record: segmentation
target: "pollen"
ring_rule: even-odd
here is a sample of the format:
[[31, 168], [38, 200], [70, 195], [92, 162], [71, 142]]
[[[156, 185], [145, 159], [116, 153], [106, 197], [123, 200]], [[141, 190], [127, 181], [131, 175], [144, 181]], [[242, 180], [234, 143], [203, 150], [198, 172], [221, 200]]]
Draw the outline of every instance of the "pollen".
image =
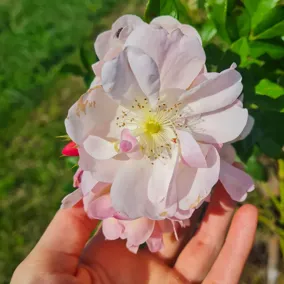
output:
[[145, 133], [152, 135], [152, 134], [156, 134], [160, 132], [162, 127], [160, 123], [159, 122], [152, 119], [149, 119], [149, 120], [145, 122], [144, 129], [145, 129]]

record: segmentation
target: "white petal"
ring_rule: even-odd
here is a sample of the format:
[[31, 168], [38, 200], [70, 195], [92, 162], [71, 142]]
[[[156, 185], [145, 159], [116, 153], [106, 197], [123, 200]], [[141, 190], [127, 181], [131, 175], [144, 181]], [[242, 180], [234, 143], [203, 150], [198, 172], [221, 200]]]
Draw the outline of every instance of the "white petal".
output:
[[100, 60], [103, 59], [103, 58], [107, 52], [109, 48], [109, 43], [111, 35], [111, 31], [108, 31], [101, 33], [97, 38], [94, 45], [95, 49], [97, 55]]
[[129, 35], [134, 29], [140, 25], [141, 25], [145, 24], [140, 18], [134, 15], [125, 15], [119, 18], [113, 23], [111, 33], [112, 31], [112, 36], [113, 38], [117, 38], [123, 42], [126, 40]]
[[[196, 115], [217, 110], [227, 106], [231, 104], [238, 98], [241, 93], [243, 86], [241, 82], [242, 78], [239, 72], [232, 69], [228, 69], [217, 75], [213, 72], [212, 78], [206, 80], [192, 89], [185, 93], [182, 98], [183, 102], [184, 103], [188, 104], [192, 112], [192, 115]], [[206, 74], [198, 76], [204, 78]]]
[[127, 50], [128, 61], [130, 65], [132, 71], [141, 89], [146, 96], [150, 98], [150, 102], [153, 95], [154, 97], [160, 89], [160, 77], [158, 67], [154, 60], [146, 54], [140, 49], [135, 47], [128, 47]]
[[213, 187], [217, 182], [219, 177], [220, 167], [220, 160], [219, 155], [217, 151], [214, 147], [207, 145], [210, 149], [206, 158], [208, 168], [200, 168], [196, 169], [194, 168], [190, 168], [184, 165], [181, 165], [180, 171], [177, 177], [177, 187], [179, 198], [179, 205], [180, 209], [184, 210], [193, 209], [199, 205], [210, 193]]
[[119, 154], [114, 158], [107, 160], [97, 160], [95, 166], [93, 170], [94, 171], [94, 175], [99, 181], [107, 183], [111, 183], [113, 182], [118, 171], [126, 162], [126, 159], [128, 159], [127, 155], [123, 154]]
[[181, 26], [180, 22], [176, 19], [170, 16], [160, 16], [155, 18], [151, 21], [150, 25], [152, 25], [156, 27], [161, 27], [167, 30], [169, 33], [178, 28]]
[[76, 190], [69, 194], [62, 200], [61, 209], [71, 208], [72, 207], [76, 204], [82, 199], [83, 195], [81, 189], [76, 189]]
[[251, 132], [253, 128], [255, 121], [253, 117], [249, 115], [248, 118], [247, 123], [244, 129], [240, 135], [235, 141], [237, 141], [245, 139]]
[[247, 109], [240, 108], [238, 105], [235, 104], [227, 108], [201, 116], [201, 117], [195, 125], [191, 127], [194, 136], [197, 141], [202, 141], [206, 143], [222, 143], [229, 142], [233, 140], [240, 135], [244, 128], [247, 122], [248, 117], [248, 113]]
[[152, 26], [140, 26], [133, 31], [125, 43], [126, 46], [135, 46], [141, 49], [155, 61], [160, 71], [161, 77], [161, 89], [172, 88], [177, 88], [186, 89], [200, 72], [205, 62], [205, 54], [198, 38], [185, 36], [179, 29], [175, 30], [170, 34], [164, 29], [158, 29]]
[[127, 54], [127, 50], [124, 50], [118, 57], [112, 60], [105, 63], [102, 69], [102, 84], [105, 91], [115, 100], [120, 104], [130, 109], [135, 99], [139, 99], [144, 100], [145, 96], [138, 84], [129, 64]]
[[178, 161], [178, 149], [176, 146], [172, 151], [171, 157], [170, 158], [165, 160], [161, 160], [157, 159], [157, 160], [152, 163], [154, 163], [152, 173], [149, 181], [148, 188], [148, 196], [150, 201], [155, 204], [160, 202], [164, 199], [166, 198], [174, 173], [174, 171]]
[[84, 142], [83, 146], [84, 145], [86, 152], [94, 158], [100, 160], [106, 160], [111, 158], [118, 154], [119, 153], [115, 150], [114, 143], [108, 141], [97, 136], [93, 136], [91, 134]]
[[226, 190], [233, 200], [238, 201], [240, 202], [245, 200], [247, 196], [247, 192], [251, 192], [254, 188], [254, 183], [251, 177], [243, 171], [231, 165], [226, 162], [221, 160], [220, 179], [221, 182]]
[[184, 160], [187, 164], [188, 166], [193, 167], [202, 168], [207, 167], [206, 160], [199, 145], [189, 132], [186, 131], [176, 130], [180, 144], [181, 150], [181, 154]]
[[147, 217], [153, 219], [159, 214], [153, 211], [153, 207], [148, 200], [147, 191], [149, 180], [151, 176], [152, 171], [152, 167], [151, 162], [145, 159], [140, 160], [130, 160], [124, 163], [117, 173], [113, 182], [111, 189], [111, 197], [113, 206], [116, 210], [125, 214], [132, 219], [135, 219], [141, 217]]
[[100, 134], [100, 136], [108, 135], [110, 124], [115, 118], [118, 105], [113, 101], [106, 95], [101, 87], [97, 87], [82, 96], [70, 109], [67, 117], [65, 121], [66, 131], [69, 136], [76, 144], [81, 145], [84, 139], [90, 134]]
[[84, 196], [86, 196], [98, 183], [98, 181], [95, 176], [93, 172], [88, 171], [84, 171], [82, 174], [81, 179], [80, 189], [82, 190]]

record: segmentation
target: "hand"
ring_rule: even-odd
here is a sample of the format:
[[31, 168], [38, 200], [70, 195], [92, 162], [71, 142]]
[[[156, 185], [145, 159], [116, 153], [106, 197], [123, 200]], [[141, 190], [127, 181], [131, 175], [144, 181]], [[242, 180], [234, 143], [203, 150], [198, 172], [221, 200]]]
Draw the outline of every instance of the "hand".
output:
[[204, 217], [198, 229], [192, 237], [200, 210], [196, 212], [192, 218], [190, 227], [179, 232], [180, 240], [176, 242], [172, 235], [164, 235], [165, 249], [157, 254], [152, 254], [145, 249], [140, 249], [137, 255], [132, 254], [126, 249], [123, 241], [105, 241], [100, 234], [88, 242], [89, 236], [96, 226], [98, 221], [88, 219], [81, 204], [73, 208], [60, 210], [56, 215], [37, 245], [24, 261], [18, 266], [12, 278], [11, 284], [46, 284], [107, 284], [120, 283], [124, 284], [165, 283], [175, 284], [180, 283], [216, 283], [233, 284], [238, 282], [247, 258], [253, 244], [257, 222], [257, 209], [251, 205], [244, 205], [234, 213], [235, 209], [235, 204], [230, 198], [220, 184], [218, 184], [210, 202]]

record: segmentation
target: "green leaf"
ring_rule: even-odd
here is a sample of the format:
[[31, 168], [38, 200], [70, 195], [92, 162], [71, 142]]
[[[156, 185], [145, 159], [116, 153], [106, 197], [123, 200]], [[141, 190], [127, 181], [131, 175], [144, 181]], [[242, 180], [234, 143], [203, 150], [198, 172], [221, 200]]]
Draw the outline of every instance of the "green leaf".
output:
[[214, 23], [217, 29], [218, 33], [223, 40], [229, 43], [231, 42], [226, 28], [227, 18], [227, 0], [207, 0], [206, 5], [208, 15], [212, 20]]
[[247, 63], [247, 58], [249, 54], [250, 50], [248, 42], [246, 37], [242, 37], [231, 45], [231, 50], [236, 53], [240, 55], [241, 61], [241, 67], [244, 67]]
[[251, 16], [251, 28], [253, 31], [264, 18], [270, 10], [274, 8], [279, 0], [244, 0], [244, 4], [246, 8]]
[[203, 42], [203, 45], [205, 45], [216, 35], [217, 31], [217, 30], [214, 24], [211, 20], [208, 20], [202, 27], [199, 32]]
[[283, 20], [272, 27], [268, 29], [262, 33], [254, 37], [256, 39], [267, 39], [279, 36], [283, 36], [284, 24], [284, 20]]
[[259, 95], [264, 95], [269, 97], [275, 99], [283, 95], [284, 93], [284, 88], [277, 84], [267, 79], [262, 79], [256, 87], [256, 93]]
[[250, 55], [255, 58], [257, 58], [261, 56], [266, 53], [272, 58], [275, 59], [279, 59], [283, 57], [284, 55], [284, 47], [277, 45], [265, 42], [259, 41], [254, 41], [249, 43], [250, 49]]
[[148, 23], [149, 22], [154, 18], [163, 15], [169, 15], [184, 22], [188, 22], [189, 18], [187, 8], [183, 2], [183, 0], [149, 0], [146, 7], [145, 14], [145, 19]]
[[258, 159], [259, 151], [257, 147], [255, 147], [254, 150], [253, 154], [247, 161], [245, 165], [245, 169], [248, 174], [252, 176], [255, 180], [264, 181], [267, 179], [267, 174], [263, 165], [259, 163]]
[[269, 29], [280, 22], [284, 19], [284, 7], [278, 6], [276, 6], [276, 7], [268, 11], [268, 12], [261, 22], [258, 25], [253, 32], [254, 35], [257, 35], [262, 33]]
[[61, 68], [60, 72], [66, 74], [72, 74], [78, 76], [84, 76], [84, 72], [80, 66], [73, 64], [66, 64]]
[[149, 0], [146, 6], [145, 14], [144, 16], [146, 21], [149, 22], [154, 18], [159, 16], [160, 14], [160, 1], [158, 0]]
[[264, 137], [263, 139], [258, 142], [259, 146], [262, 152], [268, 156], [276, 159], [278, 158], [283, 154], [282, 147], [271, 138], [269, 137]]
[[251, 19], [250, 15], [246, 9], [243, 9], [241, 14], [237, 17], [237, 23], [239, 34], [240, 37], [247, 36], [249, 35], [250, 29], [250, 23]]

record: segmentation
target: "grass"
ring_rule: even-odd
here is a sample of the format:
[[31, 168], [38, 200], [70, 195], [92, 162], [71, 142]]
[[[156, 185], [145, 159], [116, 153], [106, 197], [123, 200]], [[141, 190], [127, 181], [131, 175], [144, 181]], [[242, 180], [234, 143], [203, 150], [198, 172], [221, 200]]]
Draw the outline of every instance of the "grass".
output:
[[[23, 0], [19, 1], [0, 1], [0, 41], [1, 47], [0, 58], [1, 62], [0, 73], [0, 157], [1, 161], [0, 176], [0, 241], [1, 245], [0, 258], [0, 283], [9, 283], [13, 271], [36, 243], [59, 207], [62, 197], [72, 190], [72, 178], [73, 172], [71, 164], [65, 158], [60, 158], [61, 148], [65, 144], [55, 137], [65, 134], [64, 121], [68, 109], [73, 103], [86, 89], [86, 81], [90, 80], [91, 65], [95, 60], [93, 45], [94, 38], [100, 31], [108, 29], [113, 21], [122, 14], [137, 11], [137, 5], [144, 1], [138, 0], [130, 0], [123, 3], [115, 0], [72, 0], [68, 1], [44, 0]], [[78, 77], [69, 74], [74, 64], [81, 73]]]

